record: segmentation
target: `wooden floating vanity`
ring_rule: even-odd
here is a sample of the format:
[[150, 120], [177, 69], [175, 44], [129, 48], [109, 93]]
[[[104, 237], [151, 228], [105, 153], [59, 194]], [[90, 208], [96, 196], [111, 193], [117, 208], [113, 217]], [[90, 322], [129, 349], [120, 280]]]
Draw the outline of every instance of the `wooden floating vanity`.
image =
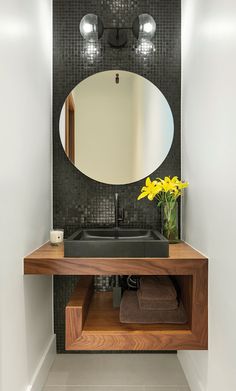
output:
[[[180, 350], [207, 349], [208, 339], [208, 259], [185, 243], [170, 244], [170, 256], [166, 258], [65, 258], [63, 244], [56, 247], [47, 243], [31, 254], [24, 258], [24, 275], [82, 275], [81, 279], [65, 309], [66, 323], [66, 350], [95, 350], [99, 351], [106, 350], [117, 350], [121, 351], [132, 350]], [[178, 285], [181, 299], [184, 305], [188, 319], [187, 324], [155, 324], [151, 325], [137, 324], [123, 324], [119, 322], [119, 309], [112, 307], [112, 292], [93, 292], [93, 275], [138, 275], [169, 275], [173, 277]]]

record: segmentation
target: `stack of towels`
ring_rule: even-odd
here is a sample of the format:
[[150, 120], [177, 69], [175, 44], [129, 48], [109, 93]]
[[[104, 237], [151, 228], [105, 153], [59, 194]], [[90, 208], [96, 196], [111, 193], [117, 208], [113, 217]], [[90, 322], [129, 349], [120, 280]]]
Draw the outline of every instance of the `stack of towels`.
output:
[[145, 276], [140, 278], [140, 288], [136, 291], [132, 291], [126, 290], [123, 295], [120, 307], [120, 323], [143, 323], [147, 324], [160, 323], [170, 323], [183, 324], [187, 322], [186, 314], [182, 302], [177, 297], [177, 292], [171, 279], [167, 276]]

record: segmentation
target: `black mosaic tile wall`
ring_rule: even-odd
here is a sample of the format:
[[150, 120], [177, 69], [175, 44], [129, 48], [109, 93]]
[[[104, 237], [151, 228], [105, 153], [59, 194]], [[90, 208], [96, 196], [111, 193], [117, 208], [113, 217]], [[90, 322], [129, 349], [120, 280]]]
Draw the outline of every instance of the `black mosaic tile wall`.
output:
[[[65, 229], [65, 237], [80, 227], [112, 226], [114, 222], [114, 193], [118, 191], [120, 199], [120, 207], [125, 209], [125, 219], [120, 225], [126, 227], [133, 227], [160, 228], [160, 216], [155, 204], [146, 200], [137, 203], [136, 199], [143, 181], [127, 185], [115, 186], [99, 183], [85, 176], [76, 169], [67, 158], [61, 145], [59, 134], [59, 117], [65, 98], [74, 87], [85, 78], [97, 72], [113, 69], [119, 69], [134, 72], [147, 78], [161, 90], [167, 99], [173, 112], [175, 127], [175, 134], [173, 144], [169, 154], [161, 166], [153, 173], [152, 178], [168, 175], [180, 175], [180, 135], [181, 57], [181, 0], [54, 0], [53, 5], [53, 155], [53, 201], [54, 227], [60, 227]], [[145, 60], [137, 55], [134, 50], [135, 40], [130, 31], [127, 47], [119, 50], [110, 48], [106, 42], [106, 31], [101, 40], [101, 52], [95, 62], [89, 62], [84, 55], [84, 43], [79, 31], [79, 24], [82, 17], [88, 13], [94, 13], [100, 16], [106, 26], [111, 25], [130, 26], [134, 18], [141, 13], [150, 13], [154, 18], [157, 25], [157, 30], [153, 40], [156, 50], [149, 58]], [[64, 352], [64, 307], [79, 277], [55, 277], [54, 282], [54, 318], [58, 352]]]

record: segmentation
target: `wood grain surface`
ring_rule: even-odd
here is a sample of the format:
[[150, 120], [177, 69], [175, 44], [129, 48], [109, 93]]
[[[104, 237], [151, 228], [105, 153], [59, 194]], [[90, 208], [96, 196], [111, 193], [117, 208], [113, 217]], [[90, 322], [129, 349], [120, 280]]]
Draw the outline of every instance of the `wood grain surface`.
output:
[[189, 274], [189, 270], [200, 268], [202, 263], [207, 263], [207, 258], [182, 241], [181, 243], [170, 245], [170, 256], [167, 258], [78, 258], [64, 258], [64, 245], [52, 246], [47, 243], [29, 255], [24, 258], [24, 274], [59, 275], [98, 275], [135, 274], [139, 275], [166, 274], [174, 275], [179, 274]]
[[[82, 333], [79, 337], [74, 339], [71, 343], [66, 345], [66, 350], [74, 351], [81, 350], [93, 350], [97, 351], [108, 350], [138, 350], [180, 350], [207, 349], [207, 312], [203, 309], [207, 304], [207, 299], [205, 298], [201, 305], [201, 318], [198, 318], [198, 322], [196, 326], [190, 321], [184, 325], [170, 324], [154, 324], [150, 325], [140, 324], [122, 324], [119, 320], [119, 309], [112, 307], [112, 292], [96, 292], [93, 296], [90, 304], [89, 309]], [[196, 315], [191, 314], [191, 318], [199, 315], [199, 307], [193, 303], [193, 311], [197, 311]]]
[[80, 337], [84, 326], [88, 310], [93, 292], [93, 276], [82, 276], [80, 280], [66, 307], [65, 312], [65, 317], [66, 331], [65, 336], [66, 346], [69, 347], [74, 341]]
[[208, 339], [208, 262], [207, 258], [183, 242], [170, 245], [170, 256], [166, 258], [65, 258], [63, 244], [56, 247], [47, 243], [31, 254], [24, 258], [24, 274], [57, 275], [79, 275], [83, 276], [106, 275], [127, 275], [131, 274], [138, 275], [174, 275], [180, 289], [181, 298], [188, 316], [188, 323], [184, 325], [139, 325], [135, 324], [127, 325], [119, 323], [119, 310], [112, 308], [112, 298], [110, 293], [95, 293], [90, 301], [90, 297], [83, 284], [78, 286], [68, 305], [69, 311], [66, 321], [66, 349], [72, 351], [85, 350], [119, 350], [182, 350], [207, 349]]

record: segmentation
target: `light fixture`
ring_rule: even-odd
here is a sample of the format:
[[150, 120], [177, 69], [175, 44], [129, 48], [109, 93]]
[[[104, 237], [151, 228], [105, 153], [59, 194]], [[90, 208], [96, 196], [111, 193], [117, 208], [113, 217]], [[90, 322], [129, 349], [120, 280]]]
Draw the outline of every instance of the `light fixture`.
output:
[[80, 23], [80, 32], [84, 39], [88, 42], [95, 42], [102, 37], [104, 30], [109, 30], [107, 40], [110, 46], [114, 48], [120, 48], [124, 47], [127, 43], [128, 39], [127, 30], [131, 30], [138, 41], [138, 44], [136, 50], [136, 54], [143, 54], [146, 56], [155, 50], [153, 43], [151, 41], [155, 33], [156, 29], [156, 25], [155, 21], [151, 15], [147, 14], [142, 14], [136, 17], [133, 22], [132, 27], [104, 27], [101, 19], [97, 15], [93, 14], [86, 14], [82, 19]]
[[147, 14], [142, 14], [135, 18], [132, 28], [133, 32], [133, 33], [137, 39], [144, 39], [150, 41], [153, 37], [155, 33], [156, 29], [156, 25], [155, 21], [151, 15]]
[[85, 41], [84, 43], [83, 54], [85, 58], [86, 58], [88, 62], [93, 63], [95, 59], [99, 56], [100, 52], [100, 46], [98, 41], [101, 37], [103, 34], [103, 24], [101, 20], [97, 15], [93, 14], [87, 14], [81, 19], [80, 24], [80, 32], [83, 37]]
[[98, 40], [103, 34], [103, 24], [101, 20], [97, 15], [93, 14], [87, 14], [81, 19], [80, 26], [80, 32], [84, 39], [91, 42]]
[[135, 50], [137, 54], [143, 57], [144, 59], [148, 57], [151, 53], [155, 52], [155, 47], [152, 41], [151, 40], [153, 37], [155, 33], [156, 29], [156, 25], [155, 21], [151, 15], [147, 14], [141, 14], [134, 20], [132, 28], [133, 32], [133, 33], [138, 40], [138, 42]]

